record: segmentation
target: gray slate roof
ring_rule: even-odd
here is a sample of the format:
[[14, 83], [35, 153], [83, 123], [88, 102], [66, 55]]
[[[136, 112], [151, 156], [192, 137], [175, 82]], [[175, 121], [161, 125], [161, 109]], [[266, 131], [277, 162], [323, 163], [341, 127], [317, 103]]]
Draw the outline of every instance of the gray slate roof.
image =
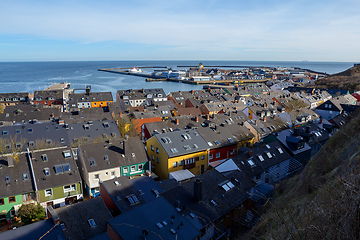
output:
[[[171, 132], [161, 134], [157, 134], [154, 136], [161, 145], [166, 153], [169, 157], [173, 157], [201, 151], [208, 149], [208, 145], [201, 135], [199, 134], [197, 130], [193, 130], [189, 129], [190, 130], [178, 130]], [[187, 147], [187, 149], [184, 148]]]
[[[78, 240], [90, 239], [91, 238], [101, 234], [106, 231], [107, 220], [111, 219], [111, 215], [104, 203], [102, 199], [100, 197], [92, 199], [86, 201], [56, 209], [55, 210], [59, 217], [60, 223], [65, 225], [65, 229], [63, 229], [64, 234], [66, 235], [67, 239]], [[90, 226], [89, 221], [91, 218], [95, 222], [96, 226], [92, 227]]]
[[[49, 150], [37, 151], [31, 151], [32, 160], [37, 186], [39, 190], [44, 190], [50, 188], [72, 184], [76, 183], [81, 182], [81, 179], [78, 168], [74, 159], [73, 154], [70, 148], [64, 148], [60, 149]], [[56, 173], [55, 167], [63, 164], [70, 164], [70, 171], [61, 173]], [[45, 175], [44, 169], [49, 168], [50, 173], [49, 175]], [[66, 152], [72, 156], [65, 158], [64, 152]], [[44, 161], [44, 156], [46, 155], [47, 161]], [[82, 192], [81, 188], [76, 190], [79, 192]]]
[[108, 221], [109, 224], [120, 237], [124, 240], [142, 239], [144, 229], [148, 232], [146, 239], [150, 240], [167, 239], [175, 239], [175, 232], [174, 234], [169, 230], [171, 229], [175, 230], [177, 239], [195, 239], [201, 233], [169, 203], [164, 198], [160, 197], [157, 199], [116, 217]]
[[[0, 198], [2, 198], [35, 191], [32, 182], [32, 177], [30, 169], [27, 158], [25, 154], [21, 154], [19, 157], [19, 161], [13, 160], [14, 167], [8, 167], [8, 157], [4, 156], [0, 156]], [[27, 173], [28, 179], [24, 180], [23, 173]], [[6, 181], [6, 177], [10, 178]]]

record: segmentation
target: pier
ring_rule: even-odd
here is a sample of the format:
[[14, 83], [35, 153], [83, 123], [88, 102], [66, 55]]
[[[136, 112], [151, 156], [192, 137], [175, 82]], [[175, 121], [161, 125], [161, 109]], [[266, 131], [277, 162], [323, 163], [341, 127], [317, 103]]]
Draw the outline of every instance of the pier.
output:
[[[98, 69], [98, 71], [100, 71], [119, 74], [126, 75], [141, 77], [145, 78], [147, 82], [160, 81], [180, 82], [182, 83], [199, 85], [197, 84], [218, 84], [223, 85], [251, 83], [263, 83], [271, 79], [236, 79], [214, 80], [207, 80], [195, 81], [183, 79], [171, 78], [165, 78], [162, 76], [158, 76], [150, 74], [145, 73], [133, 72], [126, 70], [126, 71], [122, 69], [130, 69], [128, 68], [110, 68], [108, 69]], [[156, 68], [154, 67], [144, 67], [147, 68]], [[161, 67], [163, 68], [169, 68], [167, 67]]]

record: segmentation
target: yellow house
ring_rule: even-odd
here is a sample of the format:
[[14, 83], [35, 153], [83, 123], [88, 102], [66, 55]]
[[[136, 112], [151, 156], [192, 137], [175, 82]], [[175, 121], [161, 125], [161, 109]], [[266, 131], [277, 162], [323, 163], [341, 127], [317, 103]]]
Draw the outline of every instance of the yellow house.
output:
[[108, 102], [114, 102], [111, 100], [109, 101], [97, 101], [91, 102], [91, 107], [106, 107], [108, 106]]
[[169, 173], [181, 170], [187, 169], [195, 175], [198, 175], [205, 172], [208, 166], [208, 153], [209, 147], [207, 143], [199, 133], [195, 130], [192, 130], [176, 130], [175, 131], [161, 134], [156, 134], [146, 142], [147, 152], [151, 160], [152, 171], [162, 179], [169, 179]]

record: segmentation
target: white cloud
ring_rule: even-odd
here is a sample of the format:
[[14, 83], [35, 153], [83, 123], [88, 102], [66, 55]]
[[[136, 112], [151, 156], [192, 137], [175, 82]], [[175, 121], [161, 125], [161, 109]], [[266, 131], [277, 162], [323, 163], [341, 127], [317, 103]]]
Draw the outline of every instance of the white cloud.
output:
[[56, 40], [70, 40], [85, 44], [109, 41], [115, 41], [159, 46], [164, 47], [164, 51], [171, 49], [203, 52], [208, 51], [222, 51], [227, 54], [234, 52], [286, 52], [301, 55], [301, 52], [308, 52], [313, 56], [329, 51], [335, 51], [339, 54], [350, 51], [360, 53], [357, 45], [360, 39], [360, 16], [355, 8], [360, 6], [356, 1], [347, 1], [348, 9], [341, 5], [339, 1], [316, 3], [309, 1], [269, 1], [260, 1], [257, 6], [241, 1], [227, 3], [223, 1], [197, 2], [184, 0], [180, 2], [166, 1], [138, 1], [120, 4], [116, 1], [104, 2], [82, 2], [62, 1], [51, 6], [50, 2], [36, 3], [20, 2], [14, 1], [5, 3], [0, 9], [0, 20], [6, 24], [0, 24], [0, 33], [4, 35], [9, 34], [31, 35]]

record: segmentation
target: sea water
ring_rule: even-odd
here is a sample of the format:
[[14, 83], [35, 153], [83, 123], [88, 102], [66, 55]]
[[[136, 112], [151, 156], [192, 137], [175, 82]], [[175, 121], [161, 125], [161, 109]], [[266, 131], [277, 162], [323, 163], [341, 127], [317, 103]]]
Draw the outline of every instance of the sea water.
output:
[[[182, 69], [177, 66], [198, 66], [199, 61], [63, 61], [59, 62], [0, 62], [0, 92], [28, 92], [32, 93], [37, 90], [42, 90], [50, 86], [55, 83], [66, 82], [70, 83], [72, 88], [77, 89], [84, 89], [87, 85], [91, 85], [91, 91], [96, 92], [102, 91], [111, 92], [115, 96], [117, 90], [149, 88], [163, 88], [166, 93], [182, 90], [181, 91], [202, 89], [202, 85], [195, 85], [173, 82], [146, 82], [144, 78], [132, 76], [98, 71], [98, 69], [105, 68], [125, 68], [153, 66], [162, 67], [166, 66], [175, 69]], [[314, 62], [302, 61], [296, 62], [276, 61], [203, 61], [204, 66], [257, 66], [280, 67], [297, 67], [331, 74], [343, 71], [353, 66], [354, 63], [348, 62]], [[150, 73], [152, 69], [144, 69], [144, 71]]]

